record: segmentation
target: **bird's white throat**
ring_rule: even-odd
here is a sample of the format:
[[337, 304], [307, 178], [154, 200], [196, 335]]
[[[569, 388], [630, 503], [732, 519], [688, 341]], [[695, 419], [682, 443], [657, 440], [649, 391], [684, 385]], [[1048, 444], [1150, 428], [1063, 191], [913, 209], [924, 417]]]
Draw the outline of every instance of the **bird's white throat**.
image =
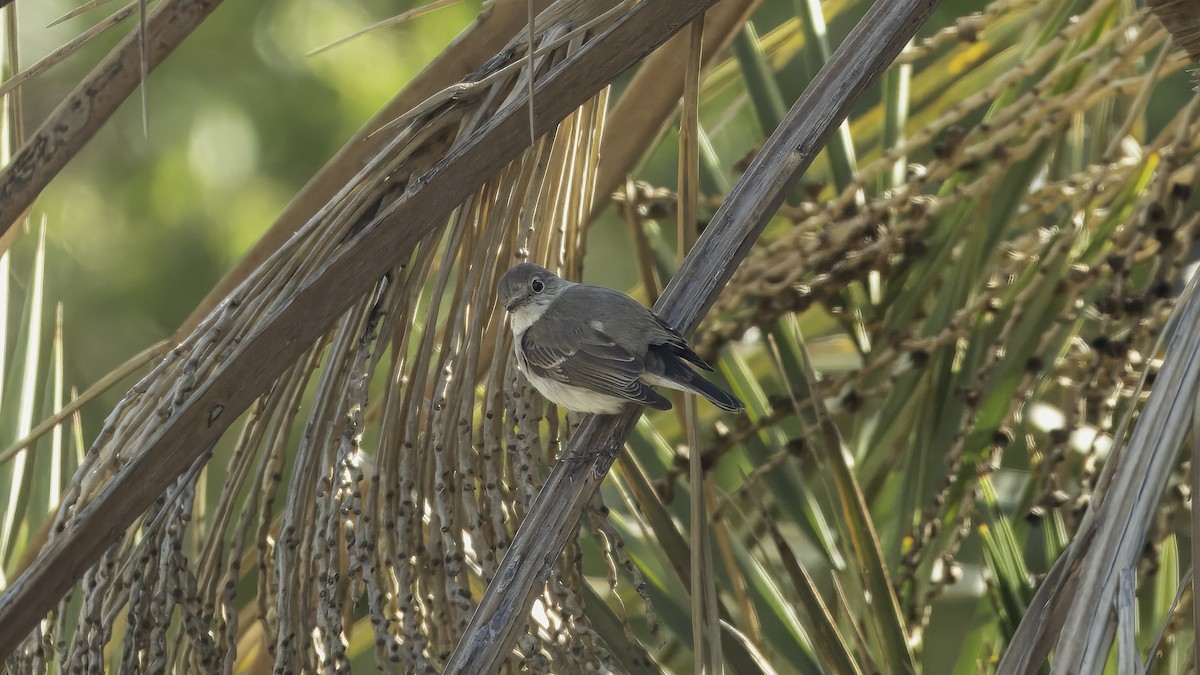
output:
[[552, 298], [534, 298], [518, 307], [510, 313], [510, 323], [515, 341], [519, 342], [525, 331], [543, 315], [548, 308]]

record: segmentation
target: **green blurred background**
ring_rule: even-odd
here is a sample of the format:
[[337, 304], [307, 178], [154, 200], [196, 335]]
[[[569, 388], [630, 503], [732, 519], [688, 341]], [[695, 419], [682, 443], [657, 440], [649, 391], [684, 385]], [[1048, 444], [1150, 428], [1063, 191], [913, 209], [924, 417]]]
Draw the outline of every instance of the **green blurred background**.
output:
[[[150, 343], [169, 337], [192, 309], [269, 226], [307, 179], [373, 114], [448, 44], [480, 11], [480, 2], [471, 0], [358, 39], [315, 57], [308, 52], [410, 7], [385, 0], [226, 2], [151, 75], [147, 89], [150, 134], [143, 133], [141, 102], [133, 96], [36, 202], [34, 224], [43, 213], [48, 224], [47, 300], [64, 302], [69, 384], [84, 387]], [[133, 24], [127, 21], [25, 87], [25, 121], [29, 133]], [[87, 28], [115, 4], [47, 29], [46, 25], [79, 3], [59, 1], [19, 4], [22, 64], [30, 64]], [[95, 405], [88, 406], [85, 427], [88, 433], [124, 391], [120, 386]], [[19, 288], [28, 281], [17, 254], [14, 276]], [[18, 248], [33, 247], [37, 237], [24, 237]]]

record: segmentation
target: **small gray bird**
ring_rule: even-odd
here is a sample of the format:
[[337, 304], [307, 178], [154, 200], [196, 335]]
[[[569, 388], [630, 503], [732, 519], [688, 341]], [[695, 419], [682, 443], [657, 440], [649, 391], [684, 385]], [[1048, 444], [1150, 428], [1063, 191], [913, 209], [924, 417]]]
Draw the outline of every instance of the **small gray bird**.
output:
[[711, 372], [712, 368], [690, 349], [683, 337], [648, 309], [629, 296], [611, 289], [565, 281], [539, 265], [524, 262], [509, 269], [499, 282], [499, 298], [509, 312], [518, 367], [545, 398], [572, 411], [599, 414], [617, 414], [629, 401], [664, 410], [672, 408], [670, 401], [651, 388], [651, 384], [699, 394], [725, 411], [738, 412], [745, 407], [739, 400], [693, 371], [686, 361]]

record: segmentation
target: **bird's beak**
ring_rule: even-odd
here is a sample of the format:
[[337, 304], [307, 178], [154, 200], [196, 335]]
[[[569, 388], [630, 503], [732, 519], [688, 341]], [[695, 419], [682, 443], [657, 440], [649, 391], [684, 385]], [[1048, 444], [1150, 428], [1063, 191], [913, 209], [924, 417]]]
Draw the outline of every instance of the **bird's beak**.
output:
[[520, 304], [519, 300], [515, 300], [511, 302], [506, 304], [506, 310], [511, 313]]

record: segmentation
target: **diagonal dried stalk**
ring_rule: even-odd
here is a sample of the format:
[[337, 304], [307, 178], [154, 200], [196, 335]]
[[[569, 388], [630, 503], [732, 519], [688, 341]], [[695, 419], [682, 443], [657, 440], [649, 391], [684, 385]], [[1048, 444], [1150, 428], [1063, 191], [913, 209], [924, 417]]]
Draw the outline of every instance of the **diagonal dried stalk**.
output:
[[[1164, 363], [1154, 387], [1131, 432], [1124, 451], [1111, 455], [1112, 481], [1095, 496], [1075, 541], [1054, 568], [1065, 571], [1066, 577], [1041, 586], [1033, 609], [1023, 617], [1021, 629], [997, 672], [1033, 672], [1041, 666], [1045, 649], [1058, 640], [1053, 672], [1096, 672], [1108, 657], [1117, 617], [1118, 592], [1122, 575], [1135, 568], [1181, 446], [1190, 428], [1200, 379], [1196, 356], [1200, 348], [1200, 308], [1194, 278], [1172, 314], [1177, 326], [1167, 343]], [[1070, 593], [1070, 588], [1089, 588], [1087, 593]]]
[[50, 53], [32, 65], [25, 68], [0, 84], [0, 97], [16, 89], [64, 60], [102, 33], [129, 18], [138, 7], [136, 0], [97, 23]]
[[146, 49], [143, 53], [140, 31], [130, 32], [59, 105], [0, 173], [0, 236], [7, 232], [30, 206], [46, 186], [83, 147], [143, 80], [143, 63], [148, 71], [158, 66], [219, 4], [221, 0], [165, 0], [145, 20]]
[[[376, 135], [381, 128], [436, 93], [467, 76], [495, 55], [524, 24], [527, 0], [497, 0], [474, 24], [460, 35], [398, 94], [384, 106], [309, 180], [271, 227], [242, 259], [210, 291], [178, 329], [176, 338], [181, 339], [188, 334], [241, 282], [276, 251], [368, 163], [386, 141], [387, 134]], [[536, 10], [541, 11], [550, 5], [550, 0], [534, 0]]]
[[[224, 430], [265, 390], [281, 396], [292, 378], [279, 379], [290, 369], [304, 371], [319, 352], [313, 344], [324, 333], [344, 358], [357, 343], [357, 364], [378, 359], [373, 334], [400, 296], [409, 267], [429, 264], [437, 244], [430, 238], [450, 211], [479, 197], [476, 188], [525, 148], [519, 41], [481, 75], [486, 77], [512, 62], [518, 65], [503, 80], [470, 90], [410, 122], [351, 183], [218, 309], [145, 380], [117, 410], [91, 452], [91, 469], [67, 498], [54, 537], [31, 568], [0, 599], [0, 653], [6, 653], [87, 570], [88, 605], [97, 611], [83, 618], [92, 629], [71, 653], [82, 656], [102, 649], [111, 616], [98, 614], [100, 607], [117, 607], [129, 591], [121, 580], [130, 571], [116, 561], [139, 560], [136, 551], [169, 551], [186, 524], [195, 473]], [[538, 68], [551, 70], [537, 81], [537, 129], [549, 130], [605, 84], [667, 38], [675, 21], [694, 17], [704, 6], [675, 0], [656, 0], [640, 3], [594, 40], [575, 30], [608, 8], [600, 2], [560, 2], [538, 21], [544, 43], [558, 45], [539, 57]], [[277, 636], [275, 659], [287, 663], [307, 657], [296, 651], [300, 639], [263, 600], [273, 595], [282, 608], [302, 599], [280, 579], [265, 574], [259, 581], [263, 620]], [[340, 418], [333, 394], [316, 401], [293, 480], [314, 480], [312, 453], [327, 452], [336, 439], [329, 427]], [[276, 558], [288, 573], [300, 569], [291, 544], [318, 536], [314, 505], [296, 503], [275, 542], [286, 544]], [[212, 584], [212, 577], [196, 578], [182, 559], [168, 555], [154, 572], [161, 590], [176, 589], [188, 598], [196, 584]], [[344, 392], [342, 400], [361, 403], [360, 379], [345, 367], [322, 374], [325, 390]], [[533, 251], [557, 247], [564, 265], [578, 266], [583, 247], [562, 230], [554, 230]], [[454, 616], [465, 608], [434, 608], [447, 628], [432, 636], [434, 655], [453, 639]], [[403, 382], [402, 395], [410, 411], [428, 406], [426, 383]], [[336, 659], [338, 625], [331, 612], [317, 639], [326, 640], [322, 658]], [[127, 529], [153, 503], [157, 504], [142, 521], [152, 536], [135, 537]], [[590, 204], [572, 197], [560, 213], [586, 214]], [[207, 659], [218, 649], [201, 635], [191, 647]], [[210, 609], [192, 606], [184, 621], [201, 625]], [[162, 637], [152, 632], [129, 639], [156, 649]], [[431, 383], [437, 402], [454, 393]], [[455, 588], [454, 571], [446, 569], [443, 586]], [[413, 631], [420, 620], [409, 614], [403, 632]], [[352, 421], [341, 443], [355, 443]], [[415, 420], [429, 432], [436, 428], [428, 418]], [[453, 346], [448, 332], [441, 337], [441, 349]], [[162, 624], [161, 607], [146, 610]], [[328, 486], [347, 485], [341, 472]], [[251, 417], [274, 414], [269, 408], [254, 410]], [[353, 458], [350, 448], [328, 458]], [[418, 337], [424, 342], [438, 338], [432, 330]], [[286, 437], [272, 440], [273, 448], [286, 447]], [[592, 145], [584, 153], [594, 161], [599, 151]], [[478, 277], [474, 292], [491, 286]], [[393, 359], [411, 358], [405, 351], [396, 350]], [[415, 425], [405, 425], [406, 433], [418, 433]], [[472, 322], [491, 312], [476, 311]]]
[[[1160, 374], [1122, 452], [1110, 455], [1115, 472], [1110, 488], [1097, 495], [1070, 547], [1062, 555], [1042, 583], [998, 667], [998, 674], [1032, 673], [1039, 671], [1051, 649], [1057, 646], [1054, 669], [1069, 668], [1066, 672], [1095, 672], [1107, 658], [1115, 626], [1119, 580], [1124, 571], [1134, 569], [1179, 449], [1192, 423], [1196, 393], [1200, 388], [1196, 355], [1200, 348], [1200, 307], [1194, 278], [1172, 314], [1177, 327], [1166, 343], [1166, 353]], [[1088, 588], [1090, 592], [1076, 593], [1078, 588]]]
[[[656, 312], [686, 336], [691, 333], [787, 194], [846, 115], [857, 95], [887, 67], [938, 4], [935, 0], [909, 0], [905, 2], [876, 2], [814, 79], [780, 126], [776, 129], [732, 191], [655, 306]], [[495, 672], [510, 652], [547, 570], [561, 551], [583, 507], [604, 478], [643, 410], [633, 407], [617, 416], [588, 417], [572, 437], [570, 446], [548, 478], [501, 563], [501, 575], [488, 588], [446, 668], [445, 673]]]

